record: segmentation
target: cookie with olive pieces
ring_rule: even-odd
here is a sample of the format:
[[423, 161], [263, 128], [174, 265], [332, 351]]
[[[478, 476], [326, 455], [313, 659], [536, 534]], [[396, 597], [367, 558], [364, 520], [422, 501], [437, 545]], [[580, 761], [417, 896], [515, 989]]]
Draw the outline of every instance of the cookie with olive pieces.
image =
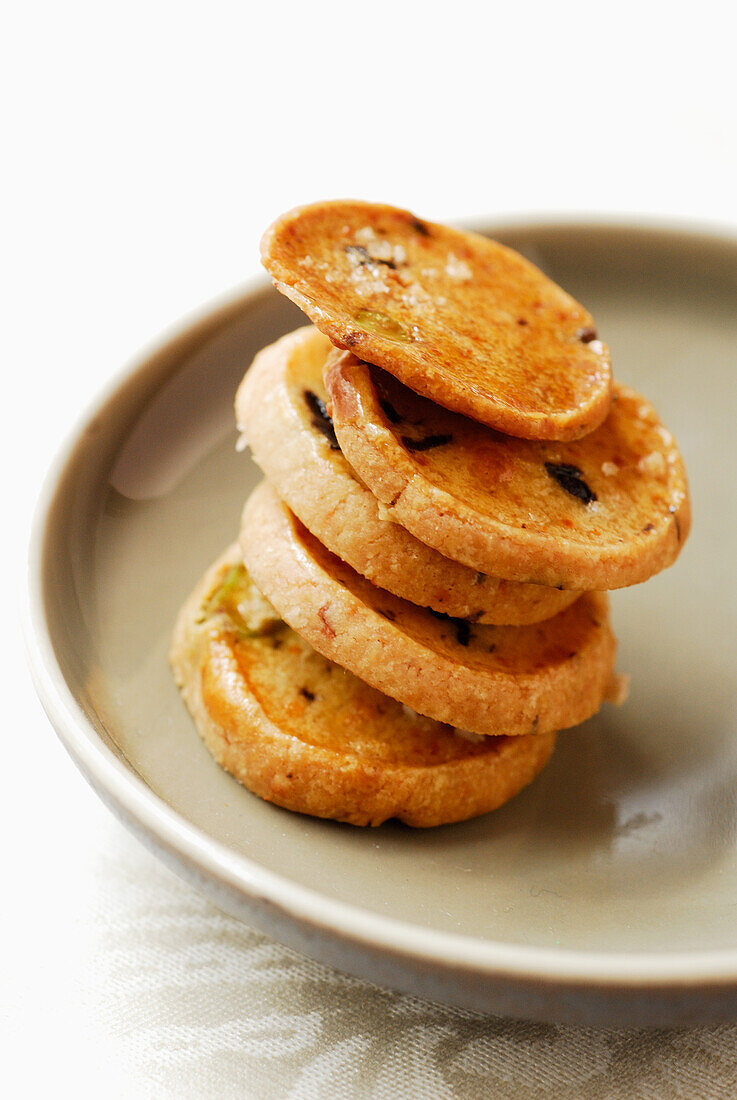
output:
[[180, 613], [172, 642], [171, 659], [178, 686], [208, 749], [217, 762], [256, 795], [285, 809], [359, 825], [376, 825], [395, 817], [410, 825], [425, 827], [459, 821], [493, 810], [514, 796], [542, 770], [554, 747], [555, 733], [515, 737], [478, 738], [415, 714], [318, 654], [283, 622], [248, 577], [237, 548], [232, 546], [208, 571]]
[[513, 736], [562, 729], [583, 721], [598, 710], [612, 682], [615, 640], [610, 628], [607, 594], [588, 593], [550, 620], [529, 626], [497, 626], [473, 624], [418, 607], [374, 586], [320, 544], [278, 498], [266, 481], [253, 492], [243, 512], [240, 542], [246, 568], [257, 586], [289, 625], [324, 656], [346, 668], [377, 689], [429, 717], [480, 734]]
[[478, 570], [514, 580], [581, 590], [617, 588], [641, 582], [674, 562], [690, 529], [690, 502], [685, 470], [677, 445], [649, 402], [633, 390], [615, 382], [612, 410], [603, 425], [582, 439], [565, 443], [522, 440], [500, 434], [472, 420], [450, 412], [412, 392], [387, 373], [360, 361], [351, 354], [334, 352], [326, 365], [325, 380], [338, 442], [357, 474], [401, 525], [441, 553]]
[[607, 415], [611, 397], [611, 369], [608, 349], [598, 338], [592, 318], [586, 309], [518, 253], [485, 237], [421, 220], [409, 212], [386, 205], [340, 200], [302, 207], [285, 214], [270, 227], [262, 240], [262, 260], [279, 290], [295, 302], [334, 344], [390, 372], [410, 388], [445, 407], [478, 420], [502, 432], [526, 439], [576, 439], [597, 427]]
[[500, 624], [522, 624], [545, 620], [572, 603], [578, 593], [543, 586], [502, 580], [450, 560], [418, 540], [398, 524], [383, 519], [384, 507], [356, 477], [338, 445], [325, 405], [326, 394], [321, 373], [332, 344], [318, 329], [308, 326], [286, 336], [257, 354], [236, 395], [236, 420], [245, 440], [249, 442], [254, 458], [279, 495], [304, 524], [322, 543], [373, 583], [413, 602], [456, 617]]

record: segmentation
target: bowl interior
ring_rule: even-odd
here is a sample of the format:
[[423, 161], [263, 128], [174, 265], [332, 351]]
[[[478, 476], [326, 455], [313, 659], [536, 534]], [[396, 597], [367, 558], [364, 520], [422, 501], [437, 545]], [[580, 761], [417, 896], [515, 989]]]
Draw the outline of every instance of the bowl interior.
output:
[[167, 661], [169, 636], [178, 608], [207, 566], [236, 535], [241, 507], [259, 475], [247, 455], [235, 452], [234, 391], [257, 349], [304, 321], [300, 312], [269, 288], [250, 293], [172, 341], [127, 378], [86, 427], [63, 473], [49, 513], [43, 555], [44, 599], [54, 650], [66, 681], [90, 722], [90, 737], [100, 737], [157, 796], [211, 838], [288, 879], [335, 899], [421, 926], [507, 944], [623, 952], [695, 951], [735, 947], [737, 740], [735, 733], [735, 587], [732, 572], [737, 546], [736, 432], [737, 404], [737, 244], [688, 233], [598, 226], [530, 226], [495, 231], [494, 235], [522, 251], [588, 307], [612, 350], [615, 375], [649, 396], [680, 443], [689, 472], [694, 506], [694, 531], [676, 566], [647, 584], [612, 595], [620, 670], [633, 674], [630, 701], [561, 736], [551, 764], [533, 785], [500, 811], [468, 823], [420, 832], [392, 823], [364, 831], [287, 813], [257, 800], [217, 767], [204, 749], [173, 684]]

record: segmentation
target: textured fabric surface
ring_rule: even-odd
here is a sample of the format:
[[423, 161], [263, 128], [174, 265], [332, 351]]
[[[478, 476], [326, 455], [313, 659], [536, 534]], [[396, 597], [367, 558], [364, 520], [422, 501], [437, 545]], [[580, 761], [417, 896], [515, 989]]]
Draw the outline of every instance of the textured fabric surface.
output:
[[107, 1094], [185, 1100], [242, 1098], [306, 1100], [397, 1100], [476, 1100], [480, 1097], [521, 1100], [565, 1097], [609, 1100], [737, 1097], [737, 1024], [684, 1030], [614, 1031], [524, 1023], [483, 1016], [394, 994], [332, 971], [281, 946], [224, 915], [168, 871], [111, 820], [107, 856], [93, 869], [99, 888], [91, 894], [86, 920], [95, 933], [91, 955], [81, 982], [97, 1027], [116, 1052], [118, 1090]]

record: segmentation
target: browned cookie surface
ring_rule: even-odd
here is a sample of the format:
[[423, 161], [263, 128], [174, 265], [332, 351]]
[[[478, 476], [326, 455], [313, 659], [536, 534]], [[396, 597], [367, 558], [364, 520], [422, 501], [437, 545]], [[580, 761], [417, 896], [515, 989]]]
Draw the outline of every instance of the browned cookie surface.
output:
[[320, 652], [378, 689], [430, 717], [477, 733], [519, 735], [565, 728], [583, 721], [599, 709], [611, 682], [615, 650], [606, 594], [588, 593], [550, 620], [530, 626], [489, 626], [451, 618], [414, 605], [376, 587], [323, 547], [280, 502], [269, 485], [264, 482], [251, 496], [244, 511], [240, 542], [246, 567], [260, 589], [290, 626]]
[[278, 493], [310, 531], [332, 551], [375, 584], [417, 604], [458, 617], [500, 624], [521, 624], [544, 620], [570, 604], [578, 594], [538, 585], [523, 584], [494, 577], [451, 560], [416, 539], [406, 529], [384, 517], [386, 510], [357, 477], [340, 449], [325, 404], [327, 397], [323, 382], [323, 368], [332, 344], [319, 330], [311, 326], [295, 331], [260, 352], [245, 376], [236, 396], [236, 419], [256, 461]]
[[214, 759], [256, 794], [287, 809], [361, 825], [378, 824], [393, 816], [418, 827], [460, 821], [498, 807], [531, 781], [544, 766], [554, 746], [555, 734], [475, 739], [435, 721], [416, 715], [317, 653], [280, 619], [249, 578], [236, 547], [232, 547], [206, 574], [181, 611], [173, 637], [171, 657], [175, 675], [199, 731]]
[[584, 438], [566, 443], [520, 440], [443, 409], [411, 391], [387, 373], [363, 363], [350, 353], [334, 354], [325, 375], [338, 443], [360, 477], [403, 526], [435, 549], [474, 568], [512, 579], [574, 589], [611, 589], [642, 581], [674, 561], [690, 529], [690, 503], [684, 466], [677, 445], [651, 405], [639, 394], [617, 382], [609, 416], [601, 426]]
[[487, 238], [419, 220], [412, 213], [384, 205], [348, 201], [322, 203], [297, 209], [281, 217], [264, 235], [261, 258], [280, 290], [293, 300], [338, 347], [352, 349], [360, 358], [384, 368], [414, 390], [440, 404], [510, 434], [533, 439], [574, 439], [592, 430], [605, 418], [610, 404], [611, 370], [607, 349], [598, 338], [590, 313], [519, 254]]

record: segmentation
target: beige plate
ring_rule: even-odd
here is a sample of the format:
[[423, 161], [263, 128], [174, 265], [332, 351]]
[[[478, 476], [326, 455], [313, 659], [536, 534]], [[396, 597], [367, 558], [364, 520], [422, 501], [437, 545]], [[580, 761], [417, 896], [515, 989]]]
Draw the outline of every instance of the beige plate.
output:
[[179, 698], [165, 656], [177, 609], [206, 567], [235, 536], [244, 499], [258, 475], [245, 456], [236, 454], [232, 399], [242, 372], [258, 349], [302, 322], [297, 309], [260, 285], [196, 323], [116, 382], [81, 423], [48, 479], [37, 514], [30, 555], [29, 642], [36, 683], [49, 716], [70, 752], [102, 797], [148, 845], [225, 909], [294, 947], [345, 970], [406, 991], [483, 1010], [564, 1022], [658, 1024], [737, 1018], [737, 733], [734, 714], [737, 524], [737, 311], [737, 239], [625, 226], [556, 225], [492, 229], [590, 307], [612, 351], [616, 374], [648, 395], [680, 442], [689, 472], [694, 506], [694, 532], [676, 566], [642, 586], [613, 594], [613, 616], [620, 643], [619, 668], [634, 673], [630, 702], [562, 735], [550, 765], [535, 783], [502, 810], [467, 823], [421, 832], [393, 824], [366, 831], [290, 814], [252, 797], [210, 760]]

